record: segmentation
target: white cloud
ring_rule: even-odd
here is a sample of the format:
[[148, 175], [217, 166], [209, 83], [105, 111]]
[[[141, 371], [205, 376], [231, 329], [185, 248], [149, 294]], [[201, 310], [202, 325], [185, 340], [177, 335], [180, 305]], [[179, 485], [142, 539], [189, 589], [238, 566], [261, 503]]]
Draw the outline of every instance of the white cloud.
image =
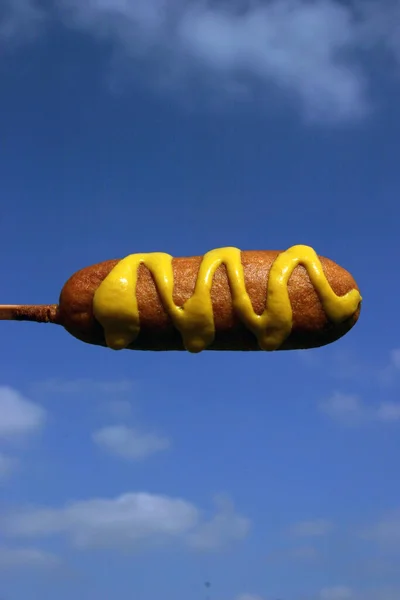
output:
[[238, 596], [236, 600], [263, 600], [261, 596], [247, 593]]
[[18, 465], [18, 460], [14, 458], [8, 456], [2, 452], [0, 452], [0, 482], [8, 478]]
[[189, 536], [189, 543], [195, 548], [207, 550], [217, 548], [226, 544], [240, 540], [247, 536], [250, 528], [250, 522], [247, 518], [237, 514], [236, 513], [232, 504], [227, 498], [220, 497], [215, 500], [219, 511], [209, 520], [203, 523]]
[[344, 425], [354, 426], [369, 422], [393, 423], [400, 420], [400, 403], [383, 401], [375, 405], [366, 405], [359, 396], [352, 394], [347, 394], [336, 392], [329, 398], [320, 403], [319, 407], [322, 412], [332, 419]]
[[22, 394], [10, 387], [4, 386], [0, 386], [0, 438], [7, 439], [18, 437], [34, 433], [41, 429], [45, 423], [46, 413], [42, 407], [23, 396]]
[[320, 403], [319, 407], [321, 411], [331, 418], [343, 424], [357, 424], [361, 421], [364, 421], [367, 415], [366, 407], [358, 396], [351, 394], [347, 394], [336, 392], [329, 398]]
[[127, 427], [123, 425], [116, 425], [102, 428], [93, 433], [92, 438], [95, 443], [111, 454], [129, 460], [140, 460], [148, 457], [156, 453], [166, 450], [170, 447], [170, 442], [168, 438], [152, 433], [148, 433], [142, 432], [136, 429]]
[[375, 414], [377, 419], [381, 421], [387, 422], [400, 421], [400, 403], [396, 402], [383, 402], [376, 410]]
[[[140, 492], [138, 493], [127, 493], [112, 499], [100, 498], [71, 503], [61, 508], [38, 508], [17, 511], [4, 516], [0, 523], [3, 533], [17, 537], [36, 537], [58, 535], [64, 535], [76, 546], [86, 548], [118, 548], [143, 546], [167, 542], [180, 542], [199, 549], [217, 549], [245, 537], [249, 528], [243, 526], [243, 521], [249, 522], [235, 512], [232, 507], [218, 506], [216, 514], [208, 522], [197, 507], [188, 501], [177, 498]], [[207, 532], [207, 544], [195, 544], [203, 535]]]
[[0, 569], [8, 570], [14, 568], [19, 570], [22, 568], [52, 568], [59, 565], [60, 561], [55, 555], [35, 548], [11, 548], [3, 546], [0, 546]]
[[293, 535], [301, 537], [318, 537], [323, 536], [331, 532], [333, 528], [333, 525], [330, 521], [322, 519], [315, 519], [312, 520], [300, 522], [294, 525], [290, 530]]
[[[173, 88], [189, 87], [194, 80], [206, 83], [209, 89], [241, 94], [241, 98], [262, 96], [266, 105], [279, 89], [284, 97], [291, 96], [295, 105], [299, 105], [308, 119], [331, 121], [353, 119], [365, 115], [369, 108], [368, 88], [370, 84], [368, 66], [371, 52], [380, 53], [400, 61], [400, 45], [397, 25], [400, 13], [400, 0], [383, 0], [379, 3], [363, 0], [345, 3], [338, 0], [272, 0], [266, 3], [259, 0], [241, 0], [212, 3], [202, 0], [52, 0], [53, 13], [69, 27], [85, 32], [93, 37], [112, 42], [120, 55], [129, 63], [137, 79], [138, 71], [150, 73], [153, 80]], [[7, 0], [6, 5], [11, 7], [15, 4], [25, 8], [13, 10], [13, 31], [20, 22], [38, 19], [34, 2], [26, 0]]]
[[174, 76], [180, 81], [195, 73], [214, 87], [232, 90], [263, 90], [267, 100], [272, 87], [294, 95], [295, 101], [300, 103], [308, 118], [336, 120], [358, 117], [366, 112], [365, 78], [360, 68], [351, 58], [357, 36], [351, 10], [340, 3], [329, 0], [321, 0], [311, 3], [300, 0], [274, 0], [268, 3], [255, 2], [212, 4], [199, 0], [184, 2], [180, 0], [142, 0], [128, 1], [102, 0], [62, 0], [62, 6], [68, 12], [69, 24], [102, 38], [110, 38], [126, 55], [137, 59], [156, 54], [158, 62], [162, 56], [161, 72], [167, 70], [170, 84]]
[[320, 600], [352, 600], [356, 598], [353, 592], [349, 587], [345, 586], [334, 586], [336, 587], [325, 588], [321, 590], [320, 595]]

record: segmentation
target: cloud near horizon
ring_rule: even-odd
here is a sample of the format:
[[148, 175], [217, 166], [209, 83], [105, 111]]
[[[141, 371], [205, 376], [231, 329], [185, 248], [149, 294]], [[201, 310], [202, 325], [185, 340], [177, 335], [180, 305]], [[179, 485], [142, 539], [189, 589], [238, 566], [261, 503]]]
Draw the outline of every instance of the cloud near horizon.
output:
[[277, 93], [297, 107], [308, 121], [338, 122], [358, 119], [368, 114], [371, 108], [369, 89], [374, 83], [368, 66], [372, 52], [383, 59], [388, 58], [388, 73], [394, 64], [400, 69], [400, 45], [395, 24], [400, 18], [400, 0], [383, 0], [379, 4], [366, 0], [344, 3], [337, 0], [244, 0], [212, 2], [197, 0], [52, 0], [46, 13], [41, 3], [31, 0], [5, 0], [5, 6], [0, 13], [0, 42], [9, 43], [13, 40], [31, 39], [33, 34], [42, 31], [43, 23], [57, 19], [71, 30], [85, 33], [94, 39], [111, 43], [120, 61], [137, 79], [139, 72], [147, 71], [150, 85], [181, 92], [199, 81], [208, 93], [202, 101], [216, 93], [244, 100], [259, 98], [267, 108]]

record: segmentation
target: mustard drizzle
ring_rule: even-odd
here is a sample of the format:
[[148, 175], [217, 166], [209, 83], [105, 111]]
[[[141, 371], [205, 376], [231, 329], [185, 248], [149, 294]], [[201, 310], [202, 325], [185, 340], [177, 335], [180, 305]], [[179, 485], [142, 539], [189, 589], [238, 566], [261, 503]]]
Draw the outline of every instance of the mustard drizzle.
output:
[[176, 306], [173, 300], [174, 281], [171, 255], [164, 253], [152, 253], [132, 254], [118, 262], [95, 292], [93, 303], [94, 316], [103, 327], [107, 346], [115, 350], [124, 349], [135, 341], [140, 331], [140, 319], [136, 291], [138, 268], [142, 264], [148, 268], [153, 277], [164, 308], [181, 334], [184, 346], [189, 352], [198, 353], [213, 344], [215, 332], [211, 292], [214, 275], [220, 265], [225, 264], [231, 291], [234, 311], [246, 327], [255, 335], [262, 350], [277, 350], [291, 333], [292, 325], [292, 309], [288, 291], [288, 281], [295, 267], [300, 264], [305, 267], [329, 319], [338, 324], [355, 314], [361, 300], [358, 290], [354, 289], [340, 297], [334, 293], [323, 271], [321, 263], [313, 248], [298, 244], [279, 254], [273, 263], [268, 278], [266, 310], [259, 316], [254, 312], [251, 301], [246, 289], [240, 249], [229, 247], [212, 250], [204, 255], [199, 270], [194, 292], [182, 307]]

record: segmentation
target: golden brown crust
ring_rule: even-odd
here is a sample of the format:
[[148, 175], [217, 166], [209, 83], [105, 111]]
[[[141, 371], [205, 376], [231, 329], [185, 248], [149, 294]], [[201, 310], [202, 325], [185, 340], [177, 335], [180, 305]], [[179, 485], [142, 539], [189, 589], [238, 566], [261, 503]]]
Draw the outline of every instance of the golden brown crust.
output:
[[58, 305], [55, 304], [51, 305], [0, 305], [0, 320], [31, 321], [41, 323], [46, 323], [61, 324], [58, 322], [59, 310]]
[[[292, 333], [280, 349], [313, 348], [333, 342], [348, 332], [358, 319], [359, 309], [353, 318], [338, 326], [328, 320], [317, 294], [304, 267], [298, 265], [289, 280], [288, 289], [293, 311], [293, 324]], [[85, 342], [106, 346], [102, 328], [93, 315], [93, 299], [95, 291], [120, 259], [100, 263], [78, 271], [67, 281], [62, 290], [59, 303], [59, 322], [75, 337]], [[145, 350], [184, 350], [180, 334], [174, 327], [160, 300], [152, 275], [146, 267], [141, 265], [138, 272], [137, 293], [141, 327], [139, 337], [130, 348]], [[259, 350], [257, 339], [240, 322], [233, 311], [231, 294], [225, 266], [221, 265], [216, 271], [211, 292], [216, 333], [215, 340], [209, 350]], [[268, 276], [272, 263], [281, 251], [242, 251], [246, 287], [256, 313], [261, 314], [265, 308]], [[180, 306], [192, 296], [202, 257], [173, 258], [174, 283], [174, 302]], [[340, 296], [358, 287], [350, 274], [331, 260], [320, 257], [325, 274], [334, 292]]]

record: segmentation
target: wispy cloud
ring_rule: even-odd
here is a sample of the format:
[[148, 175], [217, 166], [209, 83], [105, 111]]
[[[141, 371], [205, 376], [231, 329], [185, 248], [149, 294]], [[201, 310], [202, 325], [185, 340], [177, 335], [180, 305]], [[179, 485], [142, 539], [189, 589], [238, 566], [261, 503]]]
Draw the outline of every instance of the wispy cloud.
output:
[[122, 419], [130, 417], [132, 413], [132, 405], [130, 401], [123, 399], [116, 399], [109, 401], [105, 402], [103, 406], [105, 412], [107, 412], [109, 416], [115, 419]]
[[32, 40], [41, 32], [47, 14], [39, 6], [37, 0], [2, 0], [0, 7], [0, 46], [5, 44], [13, 46]]
[[46, 418], [46, 412], [44, 408], [28, 399], [15, 389], [7, 386], [0, 386], [0, 439], [8, 440], [18, 438], [38, 432], [44, 425]]
[[0, 452], [0, 483], [8, 479], [18, 466], [19, 462], [18, 460], [14, 458], [9, 456], [2, 452]]
[[[400, 15], [400, 0], [382, 0], [378, 3], [365, 0], [344, 3], [338, 0], [273, 0], [266, 2], [259, 0], [236, 0], [211, 3], [203, 0], [52, 0], [48, 12], [73, 30], [78, 30], [98, 39], [112, 43], [116, 52], [134, 74], [145, 71], [153, 84], [175, 90], [189, 89], [194, 82], [201, 83], [210, 91], [226, 92], [242, 99], [260, 98], [267, 107], [279, 89], [282, 98], [290, 99], [294, 106], [299, 106], [308, 120], [339, 121], [359, 118], [368, 113], [370, 108], [368, 88], [372, 84], [368, 67], [371, 52], [378, 53], [383, 57], [388, 56], [398, 64], [400, 59], [397, 23]], [[21, 35], [29, 23], [32, 30], [43, 16], [34, 0], [6, 0], [6, 14], [0, 16], [1, 27], [8, 32], [3, 39]]]
[[352, 381], [356, 383], [361, 383], [368, 386], [373, 385], [380, 387], [389, 385], [400, 381], [400, 349], [396, 348], [384, 355], [381, 348], [375, 348], [368, 359], [361, 355], [359, 350], [347, 350], [334, 348], [326, 348], [322, 357], [320, 353], [299, 353], [297, 356], [305, 366], [311, 369], [317, 369], [325, 372], [328, 377], [344, 381]]
[[250, 523], [249, 519], [241, 515], [237, 514], [232, 503], [228, 498], [220, 496], [215, 499], [217, 510], [214, 516], [200, 524], [188, 537], [189, 544], [196, 549], [205, 550], [217, 549], [224, 546], [228, 543], [230, 544], [238, 541], [247, 536], [250, 528]]
[[338, 586], [327, 587], [321, 590], [319, 594], [316, 596], [316, 600], [397, 600], [400, 596], [400, 590], [395, 588], [386, 587], [374, 588], [370, 589], [356, 590], [345, 585], [336, 585]]
[[333, 523], [325, 519], [319, 519], [316, 519], [299, 522], [294, 525], [290, 528], [290, 534], [300, 537], [318, 537], [325, 536], [333, 530]]
[[103, 427], [92, 434], [92, 438], [95, 443], [109, 453], [120, 458], [135, 461], [145, 459], [156, 453], [167, 450], [171, 444], [170, 440], [167, 437], [152, 433], [142, 431], [122, 425]]
[[300, 352], [297, 357], [305, 367], [324, 373], [328, 378], [343, 381], [350, 381], [358, 383], [370, 384], [378, 382], [380, 370], [379, 362], [381, 358], [381, 351], [378, 357], [374, 358], [371, 364], [361, 356], [359, 350], [338, 349], [334, 346], [324, 348], [322, 353], [315, 351], [310, 351]]
[[379, 375], [382, 383], [386, 384], [390, 384], [394, 382], [398, 378], [400, 374], [400, 349], [396, 348], [391, 351], [387, 365], [380, 371]]
[[19, 573], [22, 568], [49, 569], [60, 565], [60, 559], [55, 555], [36, 548], [13, 548], [4, 546], [0, 546], [0, 569], [8, 571], [11, 569], [16, 569]]
[[83, 548], [114, 548], [145, 547], [150, 544], [179, 542], [198, 550], [216, 550], [244, 538], [248, 534], [250, 523], [246, 518], [236, 513], [232, 505], [218, 503], [215, 514], [207, 520], [200, 509], [190, 502], [183, 499], [141, 492], [130, 492], [114, 498], [97, 498], [71, 503], [61, 508], [42, 508], [22, 510], [8, 514], [0, 520], [0, 528], [6, 535], [25, 538], [59, 535], [64, 535], [76, 546]]
[[267, 562], [280, 562], [286, 564], [290, 561], [294, 561], [296, 563], [301, 562], [303, 563], [314, 562], [322, 557], [319, 552], [313, 545], [301, 545], [297, 546], [274, 550], [268, 553], [266, 557]]
[[[400, 596], [399, 589], [387, 587], [376, 588], [364, 590], [357, 590], [346, 585], [336, 585], [322, 588], [318, 593], [312, 596], [312, 600], [397, 600]], [[263, 600], [262, 596], [251, 594], [242, 594], [235, 600]], [[311, 600], [310, 596], [306, 597]]]
[[104, 394], [120, 394], [132, 391], [134, 384], [131, 380], [118, 380], [114, 381], [100, 380], [96, 380], [88, 378], [81, 378], [72, 380], [52, 379], [47, 380], [33, 384], [32, 388], [37, 392], [53, 394], [83, 394], [87, 393]]
[[277, 89], [300, 105], [308, 119], [339, 120], [363, 116], [368, 109], [366, 76], [352, 56], [357, 43], [358, 31], [354, 23], [351, 9], [338, 2], [323, 0], [311, 3], [300, 0], [276, 0], [268, 3], [252, 2], [209, 3], [201, 0], [186, 2], [179, 0], [145, 0], [122, 2], [111, 0], [98, 0], [89, 3], [76, 0], [63, 0], [64, 9], [69, 9], [69, 23], [96, 36], [111, 39], [120, 51], [134, 59], [150, 57], [157, 63], [162, 55], [158, 78], [163, 71], [168, 72], [168, 84], [187, 85], [195, 78], [206, 83], [211, 89], [239, 93], [242, 99], [261, 94], [267, 104]]
[[400, 509], [387, 514], [370, 526], [364, 529], [361, 533], [362, 537], [379, 543], [383, 545], [397, 548], [400, 552]]
[[350, 587], [339, 585], [341, 586], [336, 586], [322, 589], [320, 593], [320, 600], [355, 600], [355, 596], [353, 591]]
[[383, 401], [374, 405], [368, 405], [357, 395], [337, 392], [319, 404], [319, 410], [332, 419], [343, 425], [350, 426], [355, 426], [372, 422], [391, 423], [400, 421], [400, 403], [397, 402]]

